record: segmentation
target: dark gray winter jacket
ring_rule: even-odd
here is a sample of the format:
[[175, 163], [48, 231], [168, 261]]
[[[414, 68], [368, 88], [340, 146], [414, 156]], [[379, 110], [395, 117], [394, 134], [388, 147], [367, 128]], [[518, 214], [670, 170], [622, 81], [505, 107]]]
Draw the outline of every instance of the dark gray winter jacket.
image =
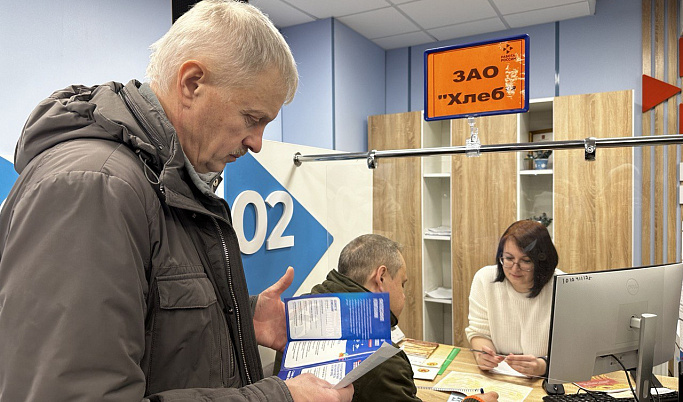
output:
[[275, 377], [263, 378], [252, 322], [252, 312], [235, 233], [231, 225], [228, 206], [223, 200], [202, 194], [189, 178], [179, 140], [162, 113], [140, 94], [137, 80], [124, 85], [112, 82], [96, 87], [73, 86], [57, 92], [37, 106], [29, 118], [16, 149], [15, 166], [20, 175], [0, 214], [0, 401], [140, 401], [146, 397], [152, 400], [271, 401], [292, 400], [285, 383]]

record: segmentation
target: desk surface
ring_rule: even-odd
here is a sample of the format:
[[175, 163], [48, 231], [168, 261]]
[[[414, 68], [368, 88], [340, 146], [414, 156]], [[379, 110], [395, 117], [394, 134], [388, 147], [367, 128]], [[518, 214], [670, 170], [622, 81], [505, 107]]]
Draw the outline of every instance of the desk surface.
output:
[[[488, 378], [524, 386], [533, 388], [525, 400], [535, 402], [542, 402], [542, 399], [546, 394], [542, 387], [542, 379], [538, 378], [521, 378], [497, 374], [493, 374], [480, 370], [477, 366], [472, 352], [467, 348], [462, 348], [456, 357], [443, 374], [436, 377], [434, 381], [415, 380], [416, 386], [433, 386], [451, 371], [482, 374]], [[422, 389], [418, 389], [418, 395], [423, 401], [428, 402], [446, 401], [451, 393]], [[453, 346], [441, 345], [432, 353], [436, 357], [446, 357], [451, 350]], [[677, 389], [677, 379], [670, 377], [658, 377], [664, 386], [673, 389]], [[565, 384], [565, 389], [566, 393], [575, 393], [577, 389], [573, 384]], [[624, 372], [618, 372], [609, 374], [615, 378], [624, 378]]]

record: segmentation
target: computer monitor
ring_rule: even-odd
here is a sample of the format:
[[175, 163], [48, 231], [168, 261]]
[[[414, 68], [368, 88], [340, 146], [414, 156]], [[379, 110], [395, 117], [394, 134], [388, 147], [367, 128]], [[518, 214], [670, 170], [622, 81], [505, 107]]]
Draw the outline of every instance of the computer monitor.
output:
[[673, 358], [683, 276], [683, 263], [561, 275], [555, 276], [549, 340], [548, 365], [548, 384], [557, 384], [589, 380], [594, 375], [621, 370], [621, 366], [610, 355], [617, 356], [627, 369], [637, 368], [636, 385], [639, 400], [648, 400], [653, 382], [652, 366], [667, 362]]

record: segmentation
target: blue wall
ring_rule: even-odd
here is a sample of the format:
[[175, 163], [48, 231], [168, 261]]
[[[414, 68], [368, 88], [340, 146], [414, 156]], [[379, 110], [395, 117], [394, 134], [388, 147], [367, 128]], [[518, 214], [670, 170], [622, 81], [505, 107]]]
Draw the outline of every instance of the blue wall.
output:
[[296, 96], [291, 104], [284, 106], [281, 112], [282, 126], [282, 142], [291, 143], [333, 149], [333, 76], [332, 51], [333, 47], [332, 34], [332, 19], [326, 19], [283, 29], [282, 32], [291, 47], [299, 71], [300, 81]]
[[641, 1], [633, 0], [601, 0], [596, 3], [596, 12], [595, 16], [564, 21], [559, 23], [560, 95], [567, 95], [634, 89], [636, 103], [641, 104], [642, 46], [642, 8]]
[[403, 48], [386, 51], [386, 89], [385, 93], [386, 113], [397, 113], [409, 111], [410, 85], [410, 48]]
[[[291, 47], [299, 69], [300, 83], [295, 99], [290, 105], [284, 106], [281, 112], [282, 141], [290, 143], [347, 151], [367, 151], [367, 116], [385, 113], [385, 51], [338, 21], [330, 19], [325, 19], [281, 30]], [[268, 136], [272, 139], [277, 139], [277, 134], [269, 131]]]
[[334, 102], [335, 114], [334, 149], [344, 151], [354, 152], [367, 150], [367, 115], [385, 114], [385, 51], [381, 48], [338, 21], [334, 21]]
[[109, 1], [75, 0], [67, 2], [48, 0], [15, 1], [5, 6], [0, 14], [0, 53], [3, 61], [0, 65], [0, 76], [5, 77], [6, 99], [0, 111], [1, 130], [0, 135], [0, 154], [12, 160], [16, 142], [26, 119], [35, 106], [54, 91], [72, 84], [96, 85], [112, 80], [126, 82], [133, 78], [143, 80], [146, 66], [149, 58], [149, 45], [162, 36], [171, 25], [171, 5], [169, 0], [125, 0]]

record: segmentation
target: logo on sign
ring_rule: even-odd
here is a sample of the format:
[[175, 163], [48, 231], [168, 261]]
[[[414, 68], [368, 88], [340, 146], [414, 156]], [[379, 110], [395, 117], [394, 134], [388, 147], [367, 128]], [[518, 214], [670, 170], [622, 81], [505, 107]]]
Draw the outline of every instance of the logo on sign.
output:
[[227, 165], [225, 171], [225, 198], [231, 208], [234, 228], [240, 241], [240, 245], [249, 294], [258, 294], [277, 281], [284, 273], [289, 265], [295, 268], [295, 277], [291, 286], [283, 293], [283, 297], [291, 297], [328, 249], [334, 238], [251, 154], [246, 154], [235, 162]]

